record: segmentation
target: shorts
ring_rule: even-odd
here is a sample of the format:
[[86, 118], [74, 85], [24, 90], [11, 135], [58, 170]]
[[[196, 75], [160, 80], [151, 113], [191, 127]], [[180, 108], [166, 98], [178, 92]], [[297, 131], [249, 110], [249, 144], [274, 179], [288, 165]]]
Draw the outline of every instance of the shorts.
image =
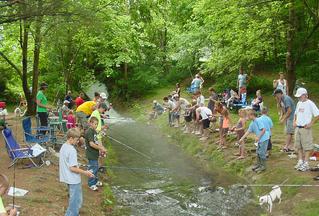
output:
[[47, 127], [48, 125], [48, 113], [46, 112], [39, 112], [37, 113], [40, 121], [40, 126], [43, 127]]
[[88, 127], [88, 120], [87, 115], [83, 112], [76, 112], [76, 116], [77, 122], [83, 129], [87, 129]]
[[312, 131], [311, 129], [299, 128], [297, 127], [295, 130], [295, 148], [299, 150], [309, 151], [313, 150], [313, 140]]
[[210, 127], [210, 120], [208, 119], [203, 119], [202, 122], [203, 125], [203, 129], [206, 129]]
[[239, 95], [240, 95], [247, 92], [247, 90], [246, 86], [243, 86], [239, 88]]
[[271, 138], [270, 136], [267, 148], [267, 150], [272, 150], [272, 143]]
[[184, 116], [184, 120], [187, 122], [191, 122], [192, 121], [192, 117], [191, 113], [188, 115]]
[[179, 119], [180, 117], [180, 113], [178, 112], [173, 112], [172, 114], [174, 119]]
[[228, 134], [229, 128], [222, 128], [222, 134], [224, 137]]
[[285, 127], [285, 131], [287, 135], [294, 134], [293, 120], [289, 119], [287, 119]]

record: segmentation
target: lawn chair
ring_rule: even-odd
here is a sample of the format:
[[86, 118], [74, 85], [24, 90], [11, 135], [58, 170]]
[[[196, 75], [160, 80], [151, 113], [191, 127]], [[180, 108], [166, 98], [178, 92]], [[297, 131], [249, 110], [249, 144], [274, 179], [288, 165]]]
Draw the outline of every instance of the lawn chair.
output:
[[236, 103], [232, 104], [230, 109], [233, 110], [238, 110], [244, 108], [246, 108], [248, 104], [247, 101], [247, 97], [246, 93], [242, 93], [241, 95], [241, 99], [239, 103]]
[[195, 93], [198, 89], [199, 91], [199, 87], [197, 87], [193, 84], [185, 90], [188, 90], [186, 91], [192, 94]]
[[51, 128], [56, 128], [65, 135], [66, 134], [68, 129], [67, 128], [67, 120], [63, 119], [63, 115], [61, 111], [59, 111], [58, 114], [58, 119], [55, 121], [49, 121], [49, 124]]
[[[50, 141], [50, 128], [48, 127], [42, 127], [32, 128], [31, 121], [31, 117], [27, 117], [22, 120], [22, 125], [24, 132], [24, 139], [25, 143], [29, 143], [29, 144], [33, 143], [37, 143], [41, 144], [46, 143]], [[36, 131], [36, 133], [32, 133], [32, 130]], [[43, 132], [48, 132], [48, 134], [44, 134]]]
[[[21, 148], [19, 144], [16, 141], [12, 133], [11, 129], [7, 128], [5, 128], [2, 132], [5, 142], [7, 151], [9, 156], [12, 161], [11, 165], [10, 163], [9, 169], [11, 167], [16, 163], [21, 160], [27, 159], [31, 161], [33, 167], [40, 167], [44, 164], [43, 157], [45, 156], [46, 150], [38, 144], [35, 145], [31, 147], [29, 146], [24, 147], [26, 148]], [[35, 159], [39, 159], [39, 163], [35, 163]]]

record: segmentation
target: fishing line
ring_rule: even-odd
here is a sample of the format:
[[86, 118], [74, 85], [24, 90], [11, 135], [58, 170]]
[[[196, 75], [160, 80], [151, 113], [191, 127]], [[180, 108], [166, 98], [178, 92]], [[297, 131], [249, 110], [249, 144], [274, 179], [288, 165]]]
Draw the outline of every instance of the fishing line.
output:
[[145, 154], [141, 152], [126, 144], [125, 144], [122, 142], [108, 135], [107, 136], [107, 137], [119, 144], [120, 144], [125, 147], [135, 152], [140, 155], [149, 160], [153, 159], [152, 158]]

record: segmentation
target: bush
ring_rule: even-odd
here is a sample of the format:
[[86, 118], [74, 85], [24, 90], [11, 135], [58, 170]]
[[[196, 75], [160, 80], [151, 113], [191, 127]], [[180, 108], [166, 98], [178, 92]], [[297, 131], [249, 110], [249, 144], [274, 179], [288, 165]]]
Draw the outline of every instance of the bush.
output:
[[248, 84], [248, 92], [254, 92], [260, 89], [261, 91], [262, 89], [262, 93], [268, 92], [272, 92], [273, 90], [273, 86], [271, 81], [266, 79], [262, 77], [256, 76], [252, 76]]

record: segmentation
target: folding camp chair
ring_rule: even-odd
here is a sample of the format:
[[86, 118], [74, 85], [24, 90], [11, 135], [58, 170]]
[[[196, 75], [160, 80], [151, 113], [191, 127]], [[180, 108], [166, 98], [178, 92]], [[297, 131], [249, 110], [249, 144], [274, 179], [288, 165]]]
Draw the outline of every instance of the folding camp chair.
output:
[[188, 90], [186, 91], [192, 94], [196, 92], [196, 91], [200, 89], [193, 84], [185, 90]]
[[247, 106], [247, 95], [246, 93], [242, 93], [241, 95], [241, 99], [239, 103], [236, 103], [232, 104], [230, 108], [232, 109], [230, 110], [238, 110], [242, 108], [246, 108]]
[[[8, 154], [12, 162], [9, 168], [13, 166], [16, 163], [21, 160], [27, 159], [31, 161], [32, 165], [35, 167], [40, 167], [44, 164], [43, 157], [45, 156], [46, 150], [38, 144], [35, 145], [31, 147], [29, 146], [24, 147], [26, 148], [21, 148], [19, 144], [16, 141], [12, 133], [11, 129], [7, 128], [5, 128], [2, 132], [5, 142]], [[37, 164], [34, 159], [39, 159], [39, 163]]]
[[[45, 132], [50, 132], [50, 128], [48, 127], [42, 127], [32, 128], [31, 121], [31, 117], [27, 117], [22, 120], [22, 125], [24, 132], [24, 141], [27, 143], [37, 143], [42, 144], [50, 141], [50, 133], [46, 134], [42, 133]], [[32, 130], [36, 131], [36, 133], [32, 133]]]

